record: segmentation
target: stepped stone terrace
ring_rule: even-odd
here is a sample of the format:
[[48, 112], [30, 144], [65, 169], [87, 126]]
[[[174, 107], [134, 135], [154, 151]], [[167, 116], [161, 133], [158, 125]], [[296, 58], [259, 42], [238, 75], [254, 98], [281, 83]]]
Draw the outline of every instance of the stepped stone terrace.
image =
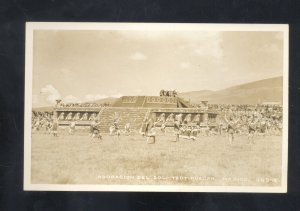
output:
[[150, 115], [154, 116], [158, 119], [164, 116], [169, 126], [173, 126], [172, 119], [173, 115], [182, 114], [182, 119], [198, 125], [204, 124], [209, 126], [214, 127], [218, 116], [216, 112], [208, 110], [207, 104], [206, 100], [202, 102], [201, 107], [194, 107], [187, 101], [177, 96], [123, 96], [116, 100], [112, 105], [106, 106], [97, 106], [97, 104], [92, 104], [95, 105], [86, 107], [81, 104], [69, 107], [67, 106], [63, 106], [59, 100], [54, 110], [58, 118], [60, 127], [69, 125], [71, 121], [76, 121], [76, 126], [88, 127], [94, 119], [98, 119], [100, 122], [100, 130], [107, 133], [115, 115], [119, 116], [119, 124], [120, 128], [124, 127], [126, 123], [130, 123], [132, 129], [137, 130], [141, 128], [143, 123]]

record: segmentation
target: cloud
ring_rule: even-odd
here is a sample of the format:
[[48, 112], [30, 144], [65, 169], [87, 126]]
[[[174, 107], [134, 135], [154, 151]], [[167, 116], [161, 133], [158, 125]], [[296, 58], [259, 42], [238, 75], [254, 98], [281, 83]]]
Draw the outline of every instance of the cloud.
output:
[[41, 89], [40, 93], [47, 95], [47, 99], [46, 100], [51, 103], [55, 103], [55, 102], [57, 99], [61, 99], [61, 94], [59, 92], [53, 85], [49, 84], [47, 85]]
[[185, 62], [181, 62], [180, 65], [180, 66], [182, 69], [186, 69], [190, 68], [191, 65], [189, 63]]
[[81, 102], [80, 99], [79, 99], [76, 97], [72, 95], [68, 95], [63, 98], [63, 102], [70, 103], [80, 103]]
[[93, 95], [95, 94], [89, 94], [85, 96], [85, 100], [88, 101], [93, 101], [101, 99], [108, 98], [108, 96], [107, 95], [97, 94]]
[[147, 58], [143, 53], [139, 52], [136, 52], [130, 56], [131, 59], [136, 60], [146, 60]]

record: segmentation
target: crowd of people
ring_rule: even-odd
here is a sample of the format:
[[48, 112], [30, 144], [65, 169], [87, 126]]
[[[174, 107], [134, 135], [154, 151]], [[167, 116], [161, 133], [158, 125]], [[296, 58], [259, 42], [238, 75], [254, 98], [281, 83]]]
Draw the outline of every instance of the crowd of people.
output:
[[171, 90], [173, 91], [167, 90], [161, 90], [160, 92], [160, 96], [169, 97], [177, 97], [178, 94], [176, 90]]
[[211, 110], [212, 109], [219, 113], [219, 119], [218, 123], [220, 128], [224, 128], [224, 126], [232, 124], [234, 129], [233, 129], [235, 133], [240, 134], [245, 134], [250, 133], [250, 137], [253, 137], [253, 134], [270, 135], [280, 135], [282, 131], [282, 105], [209, 105]]
[[61, 102], [57, 104], [56, 107], [63, 108], [81, 107], [107, 107], [111, 106], [111, 103], [108, 102], [104, 103], [61, 103]]
[[32, 129], [33, 132], [40, 131], [44, 131], [50, 133], [54, 125], [55, 128], [56, 126], [54, 123], [53, 112], [49, 112], [33, 111], [32, 114], [32, 119], [31, 123]]
[[[208, 108], [218, 114], [213, 126], [209, 124], [209, 121], [200, 121], [200, 114], [175, 114], [171, 113], [167, 114], [163, 113], [159, 115], [149, 113], [145, 118], [145, 119], [141, 126], [140, 133], [147, 138], [147, 143], [155, 143], [155, 138], [158, 130], [164, 133], [169, 132], [174, 133], [175, 137], [174, 141], [179, 141], [180, 138], [195, 140], [199, 138], [199, 136], [227, 135], [229, 143], [232, 144], [236, 136], [245, 135], [247, 136], [250, 144], [253, 144], [256, 136], [281, 135], [282, 131], [282, 105], [238, 105], [208, 104]], [[32, 131], [44, 131], [54, 136], [58, 136], [59, 116], [54, 112], [32, 112]], [[120, 118], [116, 112], [109, 128], [109, 135], [115, 135], [119, 138], [122, 130], [125, 135], [130, 135], [131, 131], [131, 127], [129, 122], [121, 129], [119, 125], [119, 120]], [[90, 135], [93, 139], [97, 137], [101, 139], [100, 126], [99, 118], [90, 119]], [[69, 120], [69, 134], [74, 134], [78, 122], [74, 118]]]
[[157, 117], [150, 117], [145, 124], [142, 134], [146, 134], [149, 143], [155, 143], [155, 128], [159, 127], [164, 132], [170, 121], [170, 116], [173, 123], [172, 127], [176, 138], [175, 141], [178, 141], [180, 137], [187, 139], [196, 140], [198, 136], [202, 135], [206, 136], [227, 134], [229, 144], [233, 144], [234, 140], [236, 136], [247, 136], [249, 144], [254, 144], [255, 136], [278, 136], [282, 134], [282, 105], [236, 105], [208, 104], [208, 110], [216, 112], [218, 116], [216, 120], [214, 120], [214, 125], [209, 124], [210, 120], [205, 123], [200, 123], [198, 114], [193, 117], [189, 113], [183, 118], [182, 114], [175, 115], [171, 114], [166, 118], [164, 113]]

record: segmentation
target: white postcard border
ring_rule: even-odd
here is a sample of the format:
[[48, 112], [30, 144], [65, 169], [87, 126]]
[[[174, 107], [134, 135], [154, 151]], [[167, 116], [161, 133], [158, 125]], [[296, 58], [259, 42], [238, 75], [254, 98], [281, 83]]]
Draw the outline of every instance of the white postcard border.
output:
[[[288, 171], [287, 167], [288, 161], [288, 86], [289, 73], [288, 69], [289, 53], [289, 26], [286, 24], [210, 24], [158, 23], [87, 23], [47, 22], [26, 22], [26, 29], [25, 60], [25, 89], [24, 122], [24, 181], [24, 191], [112, 191], [157, 192], [246, 192], [269, 193], [287, 193], [287, 177]], [[32, 88], [33, 47], [33, 30], [147, 30], [151, 31], [155, 30], [168, 31], [254, 31], [279, 31], [283, 32], [284, 36], [283, 40], [284, 44], [283, 54], [284, 56], [283, 61], [284, 65], [283, 72], [283, 123], [282, 146], [282, 171], [281, 186], [272, 187], [258, 186], [189, 186], [167, 185], [83, 185], [37, 184], [32, 184], [30, 179], [31, 177], [31, 132]]]

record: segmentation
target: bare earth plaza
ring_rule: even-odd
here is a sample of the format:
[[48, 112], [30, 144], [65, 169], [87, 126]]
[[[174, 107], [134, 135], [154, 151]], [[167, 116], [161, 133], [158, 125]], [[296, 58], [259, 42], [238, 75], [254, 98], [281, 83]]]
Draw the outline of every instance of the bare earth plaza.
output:
[[[286, 192], [287, 136], [287, 82], [286, 44], [287, 28], [281, 25], [265, 27], [251, 26], [246, 31], [244, 27], [217, 29], [212, 26], [190, 25], [121, 24], [117, 25], [101, 24], [95, 29], [88, 25], [45, 25], [32, 23], [27, 31], [27, 51], [31, 59], [27, 59], [27, 92], [31, 95], [27, 99], [25, 127], [27, 134], [25, 141], [25, 188], [35, 190], [67, 190], [66, 185], [73, 190], [80, 190], [80, 186], [94, 185], [96, 190], [161, 191], [168, 187], [167, 191], [233, 191], [237, 191]], [[176, 26], [183, 30], [175, 30]]]

